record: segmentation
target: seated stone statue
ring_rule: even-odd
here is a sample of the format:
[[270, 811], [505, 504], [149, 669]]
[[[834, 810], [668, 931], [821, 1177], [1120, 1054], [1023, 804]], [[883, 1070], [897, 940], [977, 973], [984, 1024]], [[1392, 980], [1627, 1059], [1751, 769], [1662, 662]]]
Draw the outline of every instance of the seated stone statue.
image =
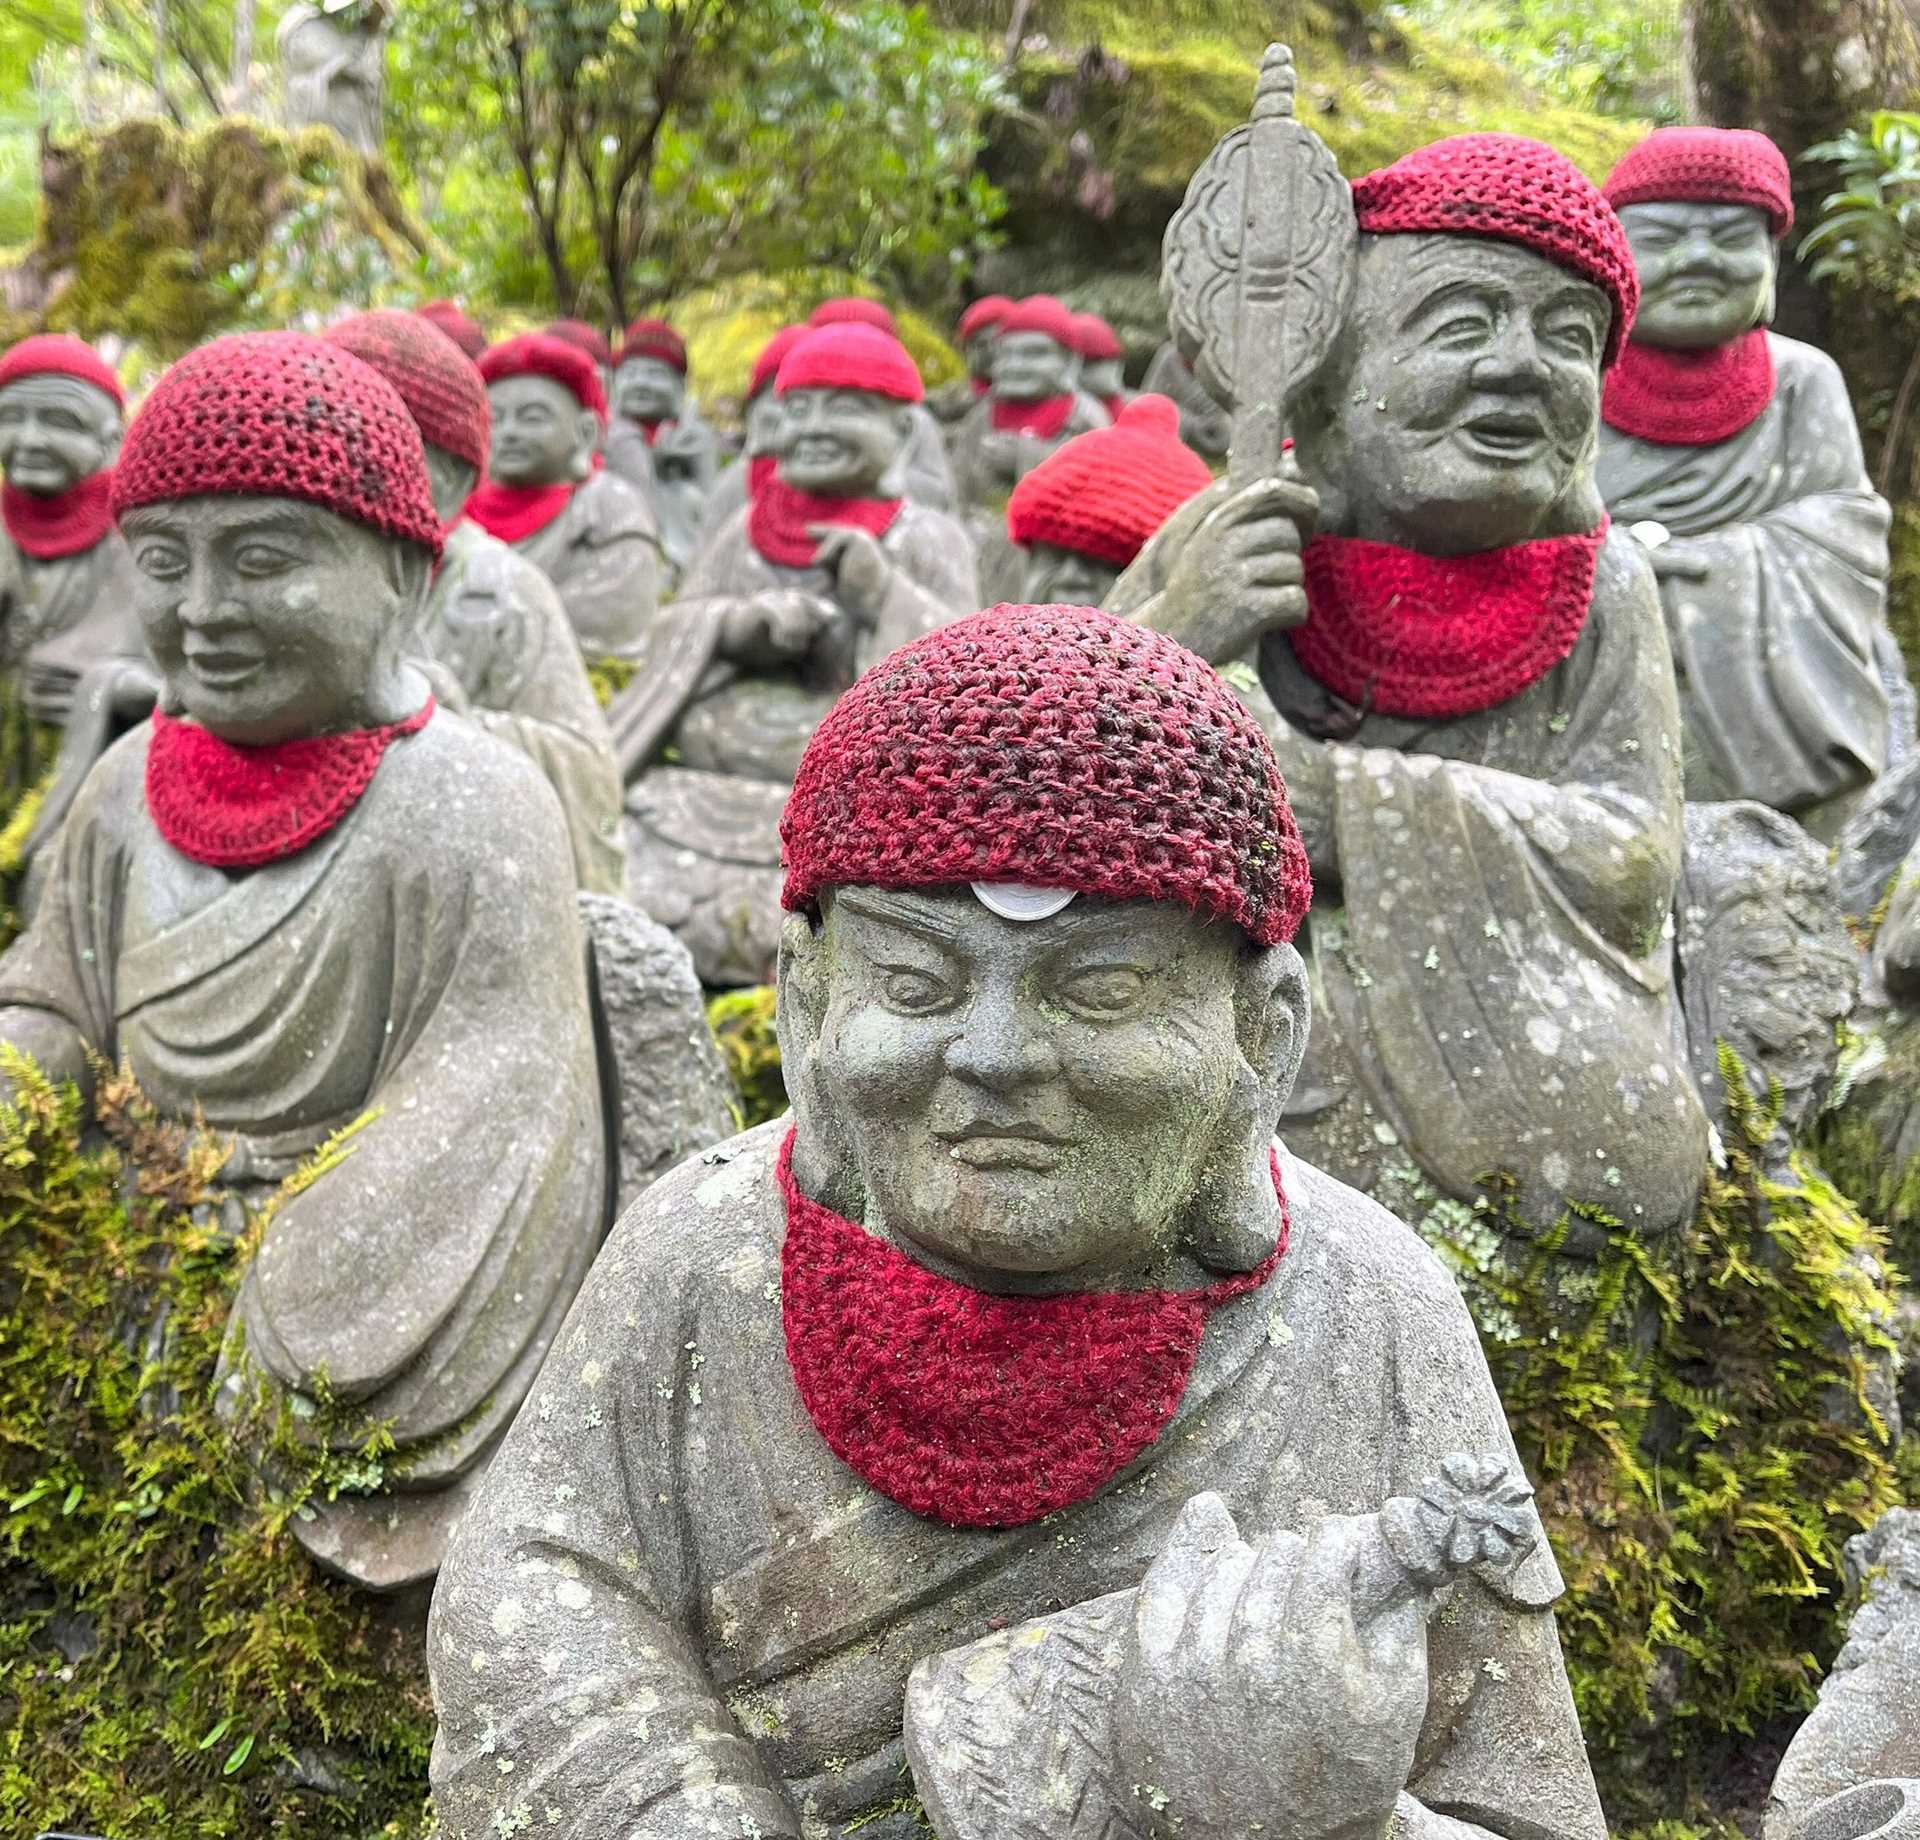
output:
[[445, 334], [472, 360], [477, 362], [489, 345], [484, 331], [454, 300], [436, 299], [425, 303], [413, 311]]
[[[905, 496], [918, 504], [945, 513], [956, 511], [958, 496], [942, 427], [924, 402], [910, 404], [911, 428], [905, 460]], [[893, 313], [880, 302], [866, 297], [844, 296], [825, 300], [810, 313], [807, 324], [812, 329], [839, 324], [865, 324], [899, 341], [902, 335]]]
[[395, 1444], [375, 1493], [343, 1493], [292, 1530], [333, 1571], [383, 1589], [430, 1577], [469, 1489], [515, 1411], [600, 1240], [606, 1188], [605, 1143], [572, 868], [555, 794], [526, 757], [434, 705], [426, 679], [403, 655], [442, 535], [416, 427], [391, 384], [339, 347], [300, 334], [232, 335], [196, 350], [163, 376], [132, 423], [114, 482], [114, 508], [136, 564], [135, 605], [165, 685], [160, 711], [108, 751], [75, 800], [31, 926], [0, 963], [0, 1036], [58, 1078], [90, 1079], [89, 1053], [127, 1063], [162, 1115], [232, 1140], [222, 1179], [260, 1198], [350, 1126], [338, 1163], [278, 1205], [236, 1299], [225, 1397], [244, 1425], [254, 1385], [343, 1453], [386, 1425]]
[[1086, 432], [1063, 445], [1020, 481], [1008, 501], [1008, 535], [1025, 557], [1024, 597], [1028, 602], [1100, 605], [1149, 540], [1181, 505], [1213, 485], [1212, 470], [1179, 439], [1179, 410], [1168, 398], [1144, 394], [1123, 406], [1114, 427]]
[[1780, 242], [1793, 223], [1787, 161], [1766, 136], [1742, 129], [1659, 129], [1621, 161], [1606, 185], [1631, 244], [1642, 290], [1639, 314], [1603, 394], [1598, 483], [1614, 520], [1646, 543], [1661, 595], [1680, 684], [1688, 799], [1754, 799], [1796, 816], [1827, 842], [1889, 759], [1889, 682], [1906, 678], [1884, 618], [1889, 508], [1869, 484], [1854, 416], [1838, 367], [1823, 351], [1769, 332]]
[[1605, 1243], [1596, 1214], [1652, 1236], [1689, 1218], [1707, 1168], [1707, 1123], [1676, 1034], [1667, 932], [1682, 856], [1679, 715], [1660, 611], [1643, 551], [1607, 521], [1591, 472], [1601, 381], [1633, 317], [1632, 255], [1609, 206], [1562, 155], [1518, 136], [1475, 135], [1440, 142], [1354, 184], [1359, 251], [1353, 303], [1328, 359], [1292, 406], [1299, 476], [1215, 487], [1176, 512], [1106, 602], [1225, 662], [1258, 650], [1259, 706], [1300, 812], [1317, 879], [1310, 933], [1317, 1028], [1285, 1131], [1302, 1152], [1416, 1220], [1446, 1221], [1496, 1186], [1495, 1223], [1541, 1233], [1572, 1211], [1563, 1248], [1576, 1255]]
[[478, 364], [488, 388], [493, 427], [490, 475], [467, 500], [465, 515], [539, 567], [559, 593], [582, 651], [588, 659], [636, 656], [659, 603], [661, 544], [653, 512], [642, 495], [610, 470], [596, 470], [593, 459], [606, 423], [607, 401], [591, 358], [574, 347], [541, 334], [522, 334], [487, 349]]
[[[1082, 1651], [1169, 1763], [1164, 1818], [1184, 1822], [1203, 1781], [1217, 1817], [1183, 1835], [1421, 1835], [1426, 1840], [1598, 1840], [1604, 1829], [1553, 1627], [1560, 1578], [1543, 1544], [1511, 1571], [1475, 1570], [1428, 1630], [1380, 1631], [1372, 1588], [1338, 1562], [1299, 1567], [1338, 1687], [1298, 1654], [1264, 1676], [1177, 1630], [1214, 1538], [1177, 1540], [1187, 1502], [1273, 1558], [1249, 1605], [1270, 1628], [1301, 1536], [1333, 1515], [1395, 1519], [1455, 1450], [1501, 1470], [1518, 1466], [1472, 1325], [1453, 1283], [1410, 1231], [1270, 1138], [1308, 1028], [1306, 977], [1289, 940], [1308, 902], [1306, 862], [1273, 758], [1257, 726], [1213, 672], [1163, 637], [1089, 609], [1009, 607], [952, 624], [872, 668], [818, 728], [788, 804], [778, 1027], [794, 1110], [658, 1182], [616, 1228], [441, 1573], [427, 1640], [438, 1719], [432, 1788], [448, 1840], [549, 1823], [575, 1840], [786, 1840], [848, 1833], [904, 1840], [903, 1693], [915, 1664], [1029, 1618], [1137, 1586], [1168, 1587], [1169, 1637], [1129, 1661]], [[1100, 1799], [997, 1827], [996, 1834], [1154, 1833], [1136, 1745], [1092, 1758]], [[991, 1748], [943, 1762], [981, 1783], [1009, 1761]]]
[[442, 667], [435, 680], [443, 702], [527, 755], [545, 774], [565, 812], [578, 885], [583, 891], [614, 894], [624, 887], [620, 781], [607, 728], [559, 595], [535, 565], [459, 513], [486, 471], [490, 448], [490, 405], [479, 373], [449, 342], [409, 314], [380, 310], [356, 316], [330, 329], [326, 338], [378, 370], [397, 390], [420, 428], [436, 510], [448, 524], [442, 557], [422, 611], [420, 641], [424, 655]]
[[955, 520], [905, 499], [900, 482], [921, 378], [905, 348], [871, 326], [842, 324], [811, 331], [789, 351], [773, 384], [783, 407], [779, 471], [704, 551], [673, 606], [661, 612], [641, 667], [607, 711], [628, 792], [629, 898], [679, 935], [707, 984], [757, 983], [768, 973], [778, 941], [778, 816], [807, 740], [826, 711], [864, 666], [977, 604], [970, 546]]
[[615, 416], [607, 437], [607, 467], [647, 494], [659, 527], [666, 560], [676, 576], [685, 571], [697, 548], [706, 503], [718, 465], [717, 439], [689, 395], [688, 358], [683, 338], [661, 319], [638, 319], [629, 326], [613, 363], [612, 402]]
[[928, 400], [929, 410], [941, 424], [951, 426], [962, 421], [970, 410], [989, 393], [995, 340], [1000, 322], [1015, 304], [1008, 296], [993, 294], [973, 301], [963, 312], [955, 328], [953, 341], [966, 365], [966, 374], [932, 393]]
[[385, 47], [389, 21], [388, 8], [379, 0], [354, 8], [350, 17], [344, 7], [297, 0], [281, 16], [276, 35], [286, 124], [295, 133], [315, 125], [332, 129], [354, 152], [371, 157], [381, 154], [384, 142]]
[[719, 474], [706, 502], [700, 539], [703, 547], [745, 508], [760, 485], [773, 476], [777, 465], [782, 417], [780, 398], [772, 387], [784, 357], [809, 329], [803, 325], [789, 325], [776, 332], [759, 351], [752, 366], [744, 406], [744, 441], [741, 456]]
[[1130, 398], [1124, 382], [1124, 348], [1111, 325], [1100, 314], [1080, 311], [1072, 316], [1076, 332], [1076, 347], [1082, 360], [1079, 388], [1116, 419]]
[[1181, 439], [1208, 459], [1223, 459], [1229, 451], [1232, 421], [1226, 409], [1216, 403], [1172, 338], [1158, 348], [1141, 383], [1144, 392], [1167, 394], [1181, 409]]
[[976, 543], [982, 593], [986, 601], [1010, 600], [1018, 591], [1023, 564], [1006, 535], [1005, 507], [1013, 486], [1065, 440], [1107, 423], [1106, 411], [1078, 390], [1080, 363], [1072, 314], [1052, 296], [1035, 296], [1020, 302], [998, 322], [990, 390], [952, 431], [955, 478], [967, 526]]

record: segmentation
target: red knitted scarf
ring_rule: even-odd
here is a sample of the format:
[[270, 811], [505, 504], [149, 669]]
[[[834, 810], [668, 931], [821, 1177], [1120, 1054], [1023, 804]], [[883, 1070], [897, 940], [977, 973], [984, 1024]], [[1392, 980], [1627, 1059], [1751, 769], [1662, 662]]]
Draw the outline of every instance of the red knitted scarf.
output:
[[1602, 396], [1602, 419], [1611, 427], [1636, 438], [1663, 445], [1709, 445], [1728, 439], [1751, 424], [1773, 399], [1776, 373], [1765, 329], [1757, 328], [1738, 338], [1703, 350], [1670, 350], [1630, 341], [1606, 376]]
[[1348, 702], [1402, 718], [1450, 718], [1483, 710], [1515, 696], [1566, 658], [1579, 638], [1590, 608], [1597, 557], [1608, 527], [1605, 517], [1595, 531], [1454, 557], [1432, 557], [1387, 543], [1340, 536], [1317, 536], [1303, 551], [1309, 619], [1286, 634], [1303, 671]]
[[84, 479], [65, 492], [41, 496], [7, 483], [0, 491], [0, 518], [14, 544], [28, 556], [46, 561], [89, 550], [106, 536], [113, 523], [110, 501], [113, 472], [107, 468]]
[[1072, 413], [1074, 397], [1068, 393], [1029, 402], [1013, 402], [998, 398], [993, 399], [990, 412], [993, 430], [1005, 433], [1022, 433], [1044, 439], [1052, 439], [1063, 431]]
[[674, 418], [661, 418], [654, 420], [635, 420], [634, 425], [638, 427], [642, 433], [646, 443], [650, 448], [654, 446], [662, 429], [674, 426]]
[[747, 462], [747, 493], [750, 501], [757, 501], [770, 481], [777, 477], [778, 457], [772, 454], [750, 456]]
[[864, 530], [876, 538], [884, 536], [901, 513], [903, 499], [850, 498], [803, 492], [787, 483], [776, 471], [753, 492], [750, 474], [751, 503], [748, 530], [753, 547], [770, 562], [791, 567], [810, 567], [816, 560], [817, 546], [807, 527], [820, 524], [843, 525]]
[[468, 499], [463, 513], [497, 538], [509, 544], [520, 542], [545, 528], [564, 512], [576, 488], [572, 482], [529, 487], [507, 485], [490, 479], [482, 482]]
[[418, 713], [395, 724], [256, 747], [228, 743], [201, 727], [155, 712], [144, 779], [146, 800], [157, 829], [170, 845], [196, 861], [222, 868], [254, 867], [296, 853], [332, 829], [364, 794], [390, 742], [423, 729], [435, 711], [431, 695]]
[[791, 1129], [776, 1164], [788, 1218], [782, 1260], [782, 1314], [790, 1368], [808, 1415], [834, 1453], [878, 1491], [915, 1513], [960, 1526], [1018, 1526], [1088, 1498], [1157, 1441], [1182, 1401], [1211, 1311], [1265, 1284], [1286, 1250], [1290, 1225], [1276, 1156], [1271, 1167], [1282, 1214], [1278, 1244], [1260, 1266], [1198, 1290], [1084, 1293], [1045, 1298], [994, 1296], [933, 1274], [873, 1234], [804, 1196], [793, 1177]]

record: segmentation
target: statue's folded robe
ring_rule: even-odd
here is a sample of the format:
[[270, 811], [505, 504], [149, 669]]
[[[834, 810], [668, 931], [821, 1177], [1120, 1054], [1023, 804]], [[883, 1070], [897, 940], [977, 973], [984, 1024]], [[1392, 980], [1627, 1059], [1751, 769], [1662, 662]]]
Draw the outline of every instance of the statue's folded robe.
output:
[[644, 495], [624, 479], [598, 471], [576, 487], [563, 510], [548, 524], [512, 547], [542, 570], [559, 592], [582, 651], [588, 658], [635, 656], [659, 602], [662, 567], [661, 539], [655, 514]]
[[78, 680], [88, 668], [110, 658], [145, 659], [146, 646], [135, 608], [136, 572], [127, 545], [112, 529], [99, 543], [65, 556], [41, 560], [32, 559], [0, 532], [0, 665], [24, 673], [29, 707], [40, 714], [66, 702]]
[[[1020, 1529], [962, 1530], [917, 1517], [872, 1490], [833, 1456], [801, 1406], [785, 1357], [780, 1296], [784, 1206], [773, 1175], [783, 1118], [673, 1171], [629, 1210], [610, 1240], [452, 1547], [435, 1601], [428, 1646], [439, 1718], [432, 1784], [447, 1840], [482, 1840], [523, 1807], [578, 1840], [793, 1840], [803, 1816], [831, 1824], [901, 1796], [903, 1688], [914, 1661], [1002, 1625], [1138, 1583], [1189, 1496], [1218, 1489], [1250, 1541], [1328, 1511], [1361, 1513], [1414, 1488], [1456, 1449], [1514, 1458], [1506, 1426], [1464, 1304], [1435, 1258], [1383, 1210], [1294, 1159], [1282, 1157], [1294, 1228], [1290, 1249], [1269, 1284], [1213, 1315], [1182, 1407], [1150, 1453], [1093, 1499]], [[1550, 1613], [1562, 1584], [1544, 1548], [1522, 1566], [1505, 1601], [1475, 1583], [1460, 1587], [1432, 1625], [1430, 1705], [1409, 1788], [1428, 1808], [1515, 1840], [1596, 1840], [1604, 1832]]]

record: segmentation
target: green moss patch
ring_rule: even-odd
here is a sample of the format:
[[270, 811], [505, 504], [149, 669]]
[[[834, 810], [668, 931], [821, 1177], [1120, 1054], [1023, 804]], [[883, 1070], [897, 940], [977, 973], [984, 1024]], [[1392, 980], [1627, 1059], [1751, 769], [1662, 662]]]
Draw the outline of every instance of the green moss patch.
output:
[[769, 985], [724, 992], [709, 1000], [707, 1015], [738, 1096], [742, 1130], [783, 1114], [788, 1104], [775, 1029], [775, 990]]

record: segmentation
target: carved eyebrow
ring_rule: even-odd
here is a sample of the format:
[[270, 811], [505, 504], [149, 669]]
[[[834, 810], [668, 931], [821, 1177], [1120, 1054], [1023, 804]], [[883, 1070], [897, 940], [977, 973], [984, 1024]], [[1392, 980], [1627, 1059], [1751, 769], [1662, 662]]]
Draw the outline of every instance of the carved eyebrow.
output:
[[1399, 328], [1404, 331], [1431, 314], [1463, 297], [1486, 303], [1495, 291], [1485, 280], [1472, 277], [1461, 277], [1417, 299], [1399, 321]]
[[1578, 308], [1590, 314], [1605, 317], [1606, 303], [1597, 297], [1592, 289], [1575, 285], [1556, 293], [1545, 302], [1538, 311], [1543, 314], [1556, 312], [1569, 306]]
[[[264, 535], [299, 536], [326, 534], [324, 526], [305, 517], [298, 510], [266, 508], [231, 525], [223, 527], [218, 534], [222, 542]], [[164, 503], [130, 510], [123, 521], [126, 528], [136, 532], [161, 532], [166, 510]]]
[[861, 887], [837, 889], [834, 896], [836, 905], [844, 906], [858, 918], [895, 926], [920, 934], [944, 946], [956, 942], [959, 928], [936, 912], [892, 898], [886, 891]]

